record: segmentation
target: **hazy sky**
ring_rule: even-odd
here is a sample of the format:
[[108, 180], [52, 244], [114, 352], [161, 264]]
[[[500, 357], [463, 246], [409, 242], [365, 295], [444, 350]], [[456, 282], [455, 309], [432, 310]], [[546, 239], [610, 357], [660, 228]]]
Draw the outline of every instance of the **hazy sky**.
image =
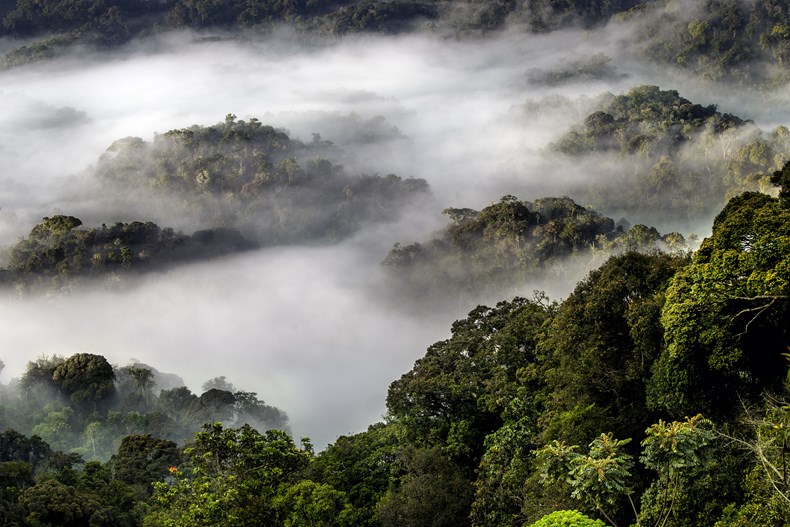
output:
[[[91, 166], [115, 139], [134, 135], [148, 140], [173, 128], [220, 123], [228, 112], [284, 128], [306, 142], [317, 132], [343, 149], [348, 171], [426, 178], [433, 188], [437, 209], [413, 215], [397, 226], [379, 226], [335, 247], [269, 249], [153, 275], [122, 292], [85, 291], [58, 298], [0, 298], [0, 358], [8, 365], [1, 380], [20, 375], [27, 361], [43, 354], [99, 353], [120, 365], [133, 358], [182, 376], [194, 392], [205, 380], [219, 375], [289, 413], [294, 436], [310, 436], [320, 448], [340, 434], [360, 431], [383, 415], [387, 385], [409, 369], [430, 343], [448, 336], [450, 323], [464, 314], [465, 306], [429, 317], [394, 308], [381, 296], [379, 263], [394, 242], [424, 240], [441, 224], [440, 209], [450, 206], [482, 207], [509, 193], [529, 200], [563, 191], [563, 177], [585, 178], [591, 167], [571, 166], [557, 172], [542, 152], [547, 144], [585, 116], [592, 98], [607, 90], [618, 94], [639, 83], [655, 83], [705, 105], [720, 101], [720, 108], [773, 126], [784, 119], [755, 94], [718, 87], [699, 88], [668, 71], [654, 71], [623, 55], [613, 35], [563, 32], [544, 36], [504, 35], [500, 38], [461, 42], [424, 36], [351, 38], [328, 47], [296, 47], [286, 40], [239, 44], [233, 41], [196, 43], [190, 35], [178, 34], [110, 56], [77, 56], [0, 73], [0, 244], [6, 247], [44, 216], [63, 213], [104, 222], [137, 219], [120, 217], [105, 203], [87, 198]], [[528, 71], [600, 52], [609, 54], [622, 77], [613, 81], [538, 88], [527, 84]], [[381, 116], [401, 133], [386, 142], [365, 142], [352, 124]], [[554, 94], [568, 97], [571, 104], [525, 117], [519, 106]], [[185, 218], [140, 218], [190, 231]], [[565, 295], [575, 283], [552, 284], [552, 294]], [[786, 89], [773, 100], [787, 101]]]

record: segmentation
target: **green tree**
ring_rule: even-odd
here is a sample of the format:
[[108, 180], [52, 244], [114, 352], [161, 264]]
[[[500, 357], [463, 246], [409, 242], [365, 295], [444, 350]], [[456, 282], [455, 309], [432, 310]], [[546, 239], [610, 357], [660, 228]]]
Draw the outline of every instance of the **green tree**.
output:
[[170, 467], [179, 467], [182, 457], [175, 442], [154, 437], [149, 434], [133, 434], [123, 438], [117, 451], [108, 462], [108, 466], [113, 470], [114, 477], [128, 484], [142, 488], [147, 493], [151, 493], [153, 482], [159, 482], [168, 476]]
[[649, 392], [652, 404], [677, 416], [702, 412], [713, 417], [731, 418], [743, 402], [758, 402], [763, 390], [779, 390], [784, 382], [784, 358], [790, 330], [786, 322], [790, 316], [790, 210], [777, 199], [763, 194], [746, 193], [731, 200], [715, 219], [712, 236], [704, 240], [691, 265], [677, 273], [668, 289], [661, 317], [666, 345], [654, 368]]
[[79, 418], [71, 407], [56, 403], [52, 403], [44, 407], [42, 413], [43, 418], [32, 428], [31, 432], [59, 450], [68, 450], [78, 444], [79, 422]]
[[729, 433], [722, 433], [724, 440], [735, 442], [739, 447], [747, 452], [752, 465], [743, 480], [743, 488], [746, 498], [742, 503], [729, 505], [717, 527], [733, 527], [743, 525], [757, 524], [769, 526], [782, 526], [790, 523], [790, 460], [787, 455], [790, 444], [790, 401], [788, 395], [790, 388], [790, 374], [788, 374], [784, 391], [780, 394], [767, 394], [761, 408], [746, 408], [741, 419], [744, 426], [736, 435]]
[[562, 510], [551, 513], [545, 516], [536, 522], [526, 527], [605, 527], [605, 524], [600, 520], [594, 520], [577, 511], [571, 510]]
[[0, 433], [0, 462], [14, 462], [16, 461], [28, 463], [34, 471], [49, 458], [52, 453], [50, 446], [38, 436], [26, 436], [13, 429], [8, 429]]
[[537, 435], [538, 423], [534, 407], [521, 409], [520, 405], [530, 406], [530, 402], [541, 397], [525, 385], [523, 394], [513, 401], [513, 408], [508, 412], [513, 414], [501, 428], [486, 437], [485, 442], [486, 450], [476, 471], [475, 496], [471, 512], [472, 524], [476, 527], [497, 527], [503, 525], [522, 525], [526, 520], [544, 512], [548, 504], [552, 509], [565, 500], [571, 506], [571, 501], [554, 489], [547, 489], [538, 481], [535, 458], [532, 452], [539, 446], [534, 442]]
[[[566, 486], [571, 496], [589, 510], [600, 512], [611, 525], [617, 525], [616, 519], [626, 517], [622, 511], [617, 512], [617, 505], [624, 497], [628, 499], [637, 525], [663, 526], [673, 514], [676, 502], [687, 485], [707, 465], [711, 451], [710, 446], [715, 436], [710, 422], [699, 415], [683, 420], [667, 423], [660, 421], [652, 425], [645, 431], [646, 437], [642, 442], [643, 451], [640, 460], [645, 466], [658, 472], [658, 477], [641, 497], [641, 508], [638, 512], [632, 496], [635, 492], [632, 471], [634, 464], [633, 458], [621, 448], [631, 440], [617, 440], [610, 434], [603, 434], [591, 442], [587, 453], [578, 453], [578, 445], [569, 445], [557, 440], [535, 451], [541, 476], [546, 484]], [[682, 517], [677, 525], [682, 525]]]
[[226, 428], [219, 423], [204, 426], [204, 430], [195, 435], [194, 443], [185, 450], [187, 469], [174, 473], [172, 481], [155, 483], [151, 501], [152, 509], [143, 522], [147, 526], [176, 526], [180, 525], [211, 526], [233, 525], [239, 527], [260, 525], [261, 518], [278, 518], [274, 502], [281, 485], [296, 483], [299, 474], [307, 465], [312, 457], [312, 451], [308, 443], [302, 450], [296, 447], [290, 437], [283, 432], [271, 430], [262, 435], [247, 425], [238, 429]]
[[654, 418], [647, 407], [646, 392], [653, 364], [660, 355], [663, 344], [663, 329], [660, 322], [665, 290], [674, 274], [688, 264], [686, 258], [659, 253], [645, 254], [631, 252], [611, 258], [581, 281], [549, 322], [539, 342], [541, 371], [548, 385], [546, 411], [542, 416], [544, 440], [556, 438], [575, 443], [588, 442], [607, 429], [621, 437], [636, 437]]
[[772, 184], [779, 188], [779, 197], [784, 208], [790, 208], [790, 162], [787, 162], [781, 169], [776, 171], [771, 174], [770, 179]]
[[56, 480], [50, 479], [36, 484], [25, 491], [20, 498], [20, 502], [27, 512], [27, 522], [34, 527], [80, 527], [86, 525], [98, 505], [95, 501], [80, 493], [75, 489]]
[[[643, 451], [640, 461], [648, 468], [657, 472], [659, 477], [643, 495], [639, 519], [642, 525], [664, 526], [674, 516], [676, 504], [682, 499], [684, 494], [694, 495], [690, 487], [695, 478], [699, 479], [700, 473], [708, 469], [713, 452], [711, 447], [715, 437], [711, 422], [699, 414], [686, 420], [667, 423], [660, 420], [649, 427], [646, 431], [646, 437], [642, 442]], [[690, 519], [680, 516], [668, 525], [682, 525]]]
[[344, 493], [335, 489], [329, 485], [308, 480], [303, 480], [289, 486], [283, 486], [281, 492], [273, 500], [272, 505], [278, 512], [278, 516], [283, 517], [282, 526], [287, 527], [300, 527], [304, 526], [319, 527], [354, 527], [358, 525], [355, 512]]
[[577, 453], [577, 445], [569, 446], [560, 441], [555, 441], [535, 452], [540, 469], [541, 476], [547, 484], [568, 483], [570, 490], [570, 495], [589, 509], [599, 512], [613, 525], [617, 525], [612, 517], [618, 517], [615, 513], [618, 502], [625, 495], [631, 500], [632, 491], [631, 470], [633, 466], [633, 458], [622, 450], [622, 446], [628, 443], [631, 439], [621, 440], [614, 439], [611, 434], [603, 434], [591, 442], [587, 454]]
[[453, 323], [451, 338], [434, 344], [429, 347], [424, 357], [418, 360], [412, 370], [390, 385], [387, 400], [389, 413], [402, 424], [404, 430], [418, 444], [442, 446], [453, 458], [471, 470], [476, 466], [482, 453], [485, 436], [499, 428], [503, 422], [503, 414], [518, 391], [517, 379], [521, 371], [534, 367], [537, 336], [541, 326], [551, 311], [551, 307], [540, 296], [534, 301], [516, 297], [512, 302], [500, 302], [493, 308], [479, 306], [469, 313], [467, 318]]
[[103, 356], [85, 353], [73, 355], [56, 367], [51, 377], [58, 387], [76, 407], [84, 411], [95, 411], [100, 407], [100, 403], [105, 402], [115, 394], [115, 374], [113, 368]]
[[29, 463], [21, 461], [2, 461], [0, 464], [0, 523], [12, 527], [16, 527], [23, 524], [25, 515], [24, 510], [19, 503], [19, 497], [25, 490], [34, 484], [33, 469]]
[[340, 436], [335, 442], [319, 453], [309, 466], [308, 473], [309, 477], [318, 482], [325, 483], [337, 490], [345, 493], [356, 512], [355, 526], [363, 527], [371, 527], [380, 525], [375, 518], [377, 504], [386, 493], [392, 480], [399, 474], [402, 464], [402, 459], [399, 454], [402, 445], [400, 426], [396, 423], [376, 423], [363, 432], [349, 436]]
[[39, 405], [42, 406], [50, 402], [59, 395], [58, 387], [53, 379], [53, 375], [56, 368], [66, 360], [66, 358], [58, 355], [54, 355], [50, 357], [44, 356], [40, 357], [34, 361], [28, 362], [26, 370], [20, 381], [20, 386], [22, 390], [22, 398], [33, 406]]
[[383, 527], [462, 527], [469, 524], [469, 510], [472, 500], [472, 486], [462, 473], [461, 469], [446, 457], [438, 447], [429, 449], [407, 450], [403, 452], [405, 473], [391, 488], [379, 503], [377, 516]]
[[52, 237], [67, 235], [69, 232], [82, 224], [82, 221], [75, 217], [62, 215], [57, 215], [52, 217], [45, 217], [42, 222], [35, 226], [31, 231], [30, 236], [36, 238], [45, 240]]

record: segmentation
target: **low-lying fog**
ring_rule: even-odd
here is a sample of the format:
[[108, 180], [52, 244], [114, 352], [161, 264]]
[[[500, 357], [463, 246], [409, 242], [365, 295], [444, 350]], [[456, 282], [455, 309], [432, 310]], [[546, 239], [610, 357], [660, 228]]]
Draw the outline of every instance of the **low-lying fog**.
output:
[[[437, 209], [415, 212], [396, 226], [376, 227], [336, 246], [272, 248], [153, 275], [120, 292], [84, 291], [57, 298], [0, 298], [0, 357], [7, 365], [2, 381], [21, 375], [27, 362], [43, 354], [98, 353], [123, 366], [131, 357], [182, 376], [194, 392], [209, 378], [224, 375], [240, 389], [258, 392], [261, 399], [288, 412], [294, 436], [310, 436], [320, 448], [341, 434], [360, 431], [383, 415], [387, 384], [409, 369], [430, 343], [448, 336], [450, 324], [473, 305], [427, 315], [395, 307], [382, 294], [379, 263], [393, 243], [424, 240], [444, 222], [439, 212], [446, 206], [482, 208], [508, 193], [526, 199], [562, 194], [566, 180], [584, 180], [595, 167], [563, 165], [560, 171], [540, 151], [586, 115], [595, 96], [607, 91], [620, 93], [637, 84], [656, 84], [702, 104], [719, 103], [720, 109], [769, 127], [790, 121], [765, 106], [757, 95], [708, 86], [703, 89], [668, 71], [653, 71], [618, 52], [624, 47], [601, 33], [562, 32], [544, 36], [505, 35], [495, 39], [456, 41], [424, 36], [350, 38], [328, 46], [295, 46], [289, 38], [258, 42], [199, 40], [193, 35], [176, 34], [108, 56], [87, 53], [0, 73], [0, 245], [6, 248], [44, 216], [62, 213], [101, 223], [142, 219], [192, 232], [182, 217], [126, 218], [85, 197], [92, 165], [114, 140], [133, 135], [150, 141], [155, 134], [195, 124], [212, 125], [229, 113], [285, 128], [294, 137], [309, 142], [314, 132], [345, 150], [348, 171], [426, 178], [434, 193]], [[528, 84], [528, 72], [599, 53], [610, 56], [618, 74], [610, 80], [541, 88]], [[551, 95], [567, 96], [574, 103], [529, 115], [516, 108]], [[575, 283], [540, 284], [556, 296], [567, 294]], [[365, 134], [371, 123], [391, 134]], [[536, 284], [527, 284], [522, 292], [529, 295]], [[710, 225], [694, 227], [704, 236]], [[677, 227], [656, 225], [663, 233]]]

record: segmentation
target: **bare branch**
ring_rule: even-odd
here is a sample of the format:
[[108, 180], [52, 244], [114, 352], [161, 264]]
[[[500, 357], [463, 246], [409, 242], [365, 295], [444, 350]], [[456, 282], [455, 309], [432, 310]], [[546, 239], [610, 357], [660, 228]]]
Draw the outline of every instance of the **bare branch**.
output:
[[734, 336], [738, 339], [742, 336], [748, 333], [750, 325], [761, 316], [760, 315], [770, 308], [779, 300], [788, 300], [790, 297], [785, 295], [758, 295], [760, 296], [748, 297], [732, 297], [731, 300], [751, 301], [760, 300], [768, 300], [768, 303], [759, 306], [743, 309], [731, 317], [735, 320], [744, 314], [755, 313], [748, 321], [745, 325], [743, 331]]

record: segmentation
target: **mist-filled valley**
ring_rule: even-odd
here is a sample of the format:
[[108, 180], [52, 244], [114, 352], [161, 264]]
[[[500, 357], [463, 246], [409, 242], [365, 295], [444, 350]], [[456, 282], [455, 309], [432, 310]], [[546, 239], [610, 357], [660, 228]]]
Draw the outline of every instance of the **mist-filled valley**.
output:
[[[260, 525], [264, 511], [275, 525], [529, 525], [553, 511], [577, 510], [607, 524], [676, 525], [782, 525], [790, 519], [787, 479], [759, 467], [779, 463], [775, 437], [757, 444], [787, 410], [788, 220], [790, 128], [790, 15], [782, 2], [491, 2], [204, 2], [76, 2], [68, 17], [23, 0], [0, 3], [0, 304], [1, 464], [22, 461], [4, 450], [29, 451], [30, 468], [7, 466], [0, 479], [18, 494], [0, 499], [0, 517], [14, 525], [160, 525]], [[57, 484], [115, 505], [80, 505], [88, 513], [64, 512], [47, 501]], [[100, 465], [106, 477], [129, 484], [141, 505], [132, 511], [95, 489]], [[623, 464], [604, 489], [579, 476], [599, 455]], [[660, 433], [679, 434], [687, 459], [666, 461]], [[221, 470], [205, 462], [223, 443], [228, 462]], [[196, 489], [211, 478], [217, 500], [211, 503]], [[233, 485], [252, 474], [257, 479], [242, 490]], [[276, 478], [258, 471], [276, 465]]]
[[[287, 240], [287, 248], [264, 247], [215, 262], [175, 268], [148, 276], [135, 286], [108, 288], [89, 282], [67, 294], [3, 295], [5, 380], [20, 374], [27, 362], [43, 354], [99, 353], [122, 365], [131, 357], [182, 376], [194, 387], [219, 373], [289, 412], [295, 431], [322, 444], [381, 417], [385, 384], [421, 354], [421, 350], [446, 334], [449, 323], [474, 305], [475, 298], [442, 311], [412, 318], [397, 291], [383, 291], [381, 263], [394, 243], [420, 241], [445, 223], [441, 209], [452, 206], [484, 206], [511, 192], [526, 198], [562, 194], [564, 174], [548, 175], [542, 151], [548, 141], [566, 129], [539, 115], [535, 123], [517, 107], [551, 92], [528, 88], [525, 71], [536, 62], [517, 52], [503, 65], [502, 51], [512, 45], [534, 47], [514, 36], [492, 41], [446, 42], [429, 37], [362, 37], [323, 48], [302, 48], [292, 43], [197, 42], [193, 34], [173, 34], [152, 51], [129, 49], [110, 56], [71, 57], [5, 72], [3, 86], [3, 197], [1, 210], [3, 246], [6, 250], [44, 218], [62, 214], [77, 217], [87, 226], [146, 220], [187, 234], [222, 225], [222, 218], [193, 213], [170, 202], [156, 206], [145, 181], [136, 188], [107, 189], [96, 174], [107, 149], [117, 140], [135, 136], [149, 142], [172, 129], [215, 125], [231, 112], [243, 120], [258, 119], [311, 146], [314, 133], [333, 144], [332, 151], [301, 154], [307, 159], [323, 154], [349, 174], [384, 175], [424, 179], [430, 187], [430, 201], [406, 209], [399, 221], [364, 226], [340, 240]], [[563, 284], [523, 284], [520, 291], [548, 288], [556, 295], [566, 294], [574, 282]], [[581, 110], [559, 116], [570, 127]], [[262, 229], [273, 222], [265, 213], [258, 220]], [[532, 177], [525, 165], [541, 167]], [[46, 330], [32, 332], [29, 323]]]
[[[117, 140], [137, 136], [148, 142], [172, 129], [216, 125], [229, 113], [281, 129], [309, 147], [317, 134], [334, 145], [300, 154], [307, 159], [323, 154], [347, 173], [424, 179], [430, 187], [431, 202], [405, 211], [399, 222], [362, 227], [338, 245], [304, 240], [287, 240], [288, 249], [265, 248], [211, 263], [168, 270], [126, 290], [90, 291], [92, 284], [56, 298], [4, 296], [7, 325], [3, 333], [7, 379], [22, 372], [26, 362], [42, 354], [101, 353], [120, 365], [132, 357], [183, 376], [195, 387], [218, 372], [288, 411], [292, 420], [299, 418], [295, 408], [313, 408], [296, 431], [323, 443], [381, 416], [384, 386], [432, 342], [445, 335], [450, 322], [475, 305], [477, 298], [416, 320], [409, 318], [411, 309], [390, 305], [399, 292], [380, 289], [381, 262], [394, 243], [422, 241], [445, 223], [440, 211], [448, 207], [483, 207], [510, 193], [525, 199], [565, 195], [581, 180], [615, 177], [606, 170], [593, 176], [589, 161], [558, 160], [546, 151], [548, 144], [575, 125], [594, 104], [587, 101], [611, 90], [617, 93], [640, 80], [574, 85], [553, 90], [528, 84], [527, 70], [553, 61], [563, 60], [573, 49], [553, 50], [568, 37], [590, 43], [594, 38], [580, 34], [528, 38], [518, 35], [466, 42], [445, 41], [429, 36], [361, 37], [320, 48], [303, 48], [294, 43], [196, 42], [196, 35], [172, 34], [153, 51], [132, 48], [107, 56], [71, 57], [5, 72], [2, 96], [6, 110], [3, 124], [4, 194], [1, 210], [5, 249], [47, 216], [71, 214], [88, 226], [146, 220], [187, 233], [224, 225], [222, 217], [190, 213], [171, 203], [156, 206], [145, 181], [136, 188], [106, 189], [96, 174], [107, 149]], [[583, 269], [561, 284], [520, 284], [516, 290], [529, 295], [533, 289], [546, 289], [556, 297], [568, 293]], [[370, 377], [370, 394], [356, 388], [335, 401], [335, 392]], [[330, 431], [316, 425], [316, 417], [331, 414], [338, 427]], [[360, 366], [369, 360], [372, 368], [383, 360], [400, 366], [377, 373]], [[560, 94], [570, 104], [544, 108], [540, 101]], [[686, 224], [687, 233], [709, 229], [710, 216], [700, 216], [694, 229]], [[24, 319], [46, 329], [33, 340]], [[330, 384], [319, 394], [307, 395], [319, 378]], [[338, 368], [338, 353], [359, 364]], [[259, 220], [264, 228], [274, 220], [264, 214]], [[523, 107], [530, 102], [540, 107], [533, 112]], [[382, 350], [381, 334], [390, 349]], [[355, 407], [363, 414], [354, 422]]]

